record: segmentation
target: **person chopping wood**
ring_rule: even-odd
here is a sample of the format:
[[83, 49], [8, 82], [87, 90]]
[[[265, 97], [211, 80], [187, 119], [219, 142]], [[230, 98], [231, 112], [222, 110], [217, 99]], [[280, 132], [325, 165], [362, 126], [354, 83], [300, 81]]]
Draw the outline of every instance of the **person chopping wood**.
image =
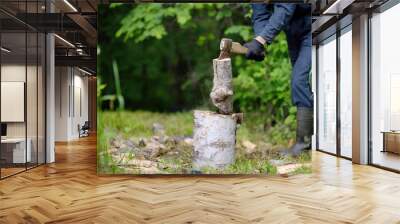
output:
[[251, 5], [253, 10], [252, 19], [253, 27], [255, 34], [255, 38], [244, 45], [248, 50], [246, 56], [247, 59], [258, 61], [263, 61], [265, 57], [265, 49], [268, 45], [272, 44], [275, 37], [283, 30], [286, 35], [290, 58], [292, 66], [291, 91], [292, 102], [297, 108], [297, 114], [296, 143], [288, 149], [284, 150], [282, 154], [285, 155], [299, 156], [304, 151], [311, 149], [311, 137], [313, 133], [313, 96], [310, 85], [311, 57], [312, 46], [311, 27], [311, 4], [295, 4], [289, 3], [271, 4], [255, 3]]

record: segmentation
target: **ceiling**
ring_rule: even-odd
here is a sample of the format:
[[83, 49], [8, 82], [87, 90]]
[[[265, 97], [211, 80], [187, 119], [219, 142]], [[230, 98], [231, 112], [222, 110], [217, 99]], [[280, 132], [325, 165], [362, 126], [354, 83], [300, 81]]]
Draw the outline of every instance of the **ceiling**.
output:
[[[47, 5], [45, 0], [36, 0], [32, 1], [20, 0], [0, 0], [0, 21], [2, 33], [2, 45], [12, 50], [7, 56], [8, 60], [17, 61], [27, 55], [28, 58], [32, 58], [38, 48], [29, 42], [25, 51], [25, 31], [38, 33], [49, 32], [55, 33], [55, 43], [56, 65], [71, 66], [78, 66], [87, 70], [92, 73], [96, 73], [96, 60], [97, 30], [97, 7], [98, 1], [94, 0], [47, 0]], [[32, 39], [28, 33], [28, 42]]]

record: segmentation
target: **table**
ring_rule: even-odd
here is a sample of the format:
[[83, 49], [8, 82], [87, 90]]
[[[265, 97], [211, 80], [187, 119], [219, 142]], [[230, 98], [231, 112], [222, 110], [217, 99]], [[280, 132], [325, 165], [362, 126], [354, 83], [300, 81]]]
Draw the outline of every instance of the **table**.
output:
[[[17, 164], [22, 163], [31, 162], [31, 148], [32, 142], [30, 138], [24, 139], [26, 138], [4, 138], [6, 139], [1, 139], [1, 148], [2, 152], [1, 153], [2, 159], [6, 160], [6, 163], [12, 163]], [[25, 146], [26, 142], [28, 143], [25, 152]]]
[[389, 152], [393, 153], [400, 154], [400, 131], [385, 131], [380, 133], [383, 133], [383, 148], [382, 152]]

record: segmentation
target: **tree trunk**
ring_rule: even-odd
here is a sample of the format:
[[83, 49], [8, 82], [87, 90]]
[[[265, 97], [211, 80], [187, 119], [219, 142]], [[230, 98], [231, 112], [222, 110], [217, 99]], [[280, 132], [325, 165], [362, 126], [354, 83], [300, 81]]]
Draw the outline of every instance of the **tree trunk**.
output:
[[213, 59], [213, 68], [214, 72], [213, 85], [212, 92], [210, 93], [210, 97], [214, 105], [218, 108], [218, 112], [222, 114], [233, 114], [233, 96], [232, 77], [231, 58], [220, 59]]
[[233, 163], [235, 154], [235, 145], [236, 131], [237, 117], [232, 115], [226, 115], [218, 114], [213, 112], [196, 110], [194, 113], [194, 143], [193, 166], [194, 170], [199, 170], [204, 167], [223, 168], [232, 163]]

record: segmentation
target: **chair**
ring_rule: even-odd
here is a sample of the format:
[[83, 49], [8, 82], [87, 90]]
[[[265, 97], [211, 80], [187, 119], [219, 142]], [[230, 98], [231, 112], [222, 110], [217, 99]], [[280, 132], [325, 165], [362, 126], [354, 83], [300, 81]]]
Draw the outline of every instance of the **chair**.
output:
[[85, 122], [81, 127], [78, 123], [78, 128], [79, 138], [84, 137], [90, 136], [89, 135], [90, 124], [89, 121], [85, 121]]

